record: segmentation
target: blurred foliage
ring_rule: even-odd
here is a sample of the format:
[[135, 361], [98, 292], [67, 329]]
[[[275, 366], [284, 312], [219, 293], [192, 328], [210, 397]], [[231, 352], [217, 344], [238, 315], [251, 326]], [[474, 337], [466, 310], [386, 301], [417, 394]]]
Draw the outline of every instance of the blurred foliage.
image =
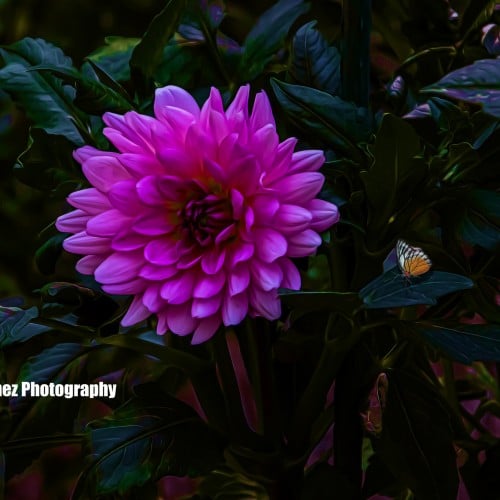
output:
[[[460, 477], [472, 499], [496, 498], [500, 447], [498, 432], [499, 405], [500, 321], [498, 306], [500, 197], [497, 158], [499, 153], [498, 60], [492, 28], [500, 21], [496, 2], [485, 0], [376, 0], [371, 11], [364, 0], [344, 2], [332, 1], [240, 1], [16, 2], [1, 2], [2, 18], [14, 21], [0, 25], [1, 47], [1, 203], [0, 294], [28, 296], [28, 304], [9, 298], [0, 309], [0, 374], [3, 381], [82, 382], [101, 380], [117, 382], [119, 398], [113, 401], [1, 398], [1, 476], [11, 489], [18, 473], [30, 474], [32, 460], [47, 464], [47, 450], [72, 446], [88, 458], [72, 468], [73, 498], [155, 498], [157, 480], [169, 475], [197, 477], [198, 498], [325, 498], [324, 492], [336, 491], [341, 498], [368, 498], [377, 492], [395, 498], [456, 499]], [[74, 276], [70, 257], [60, 257], [62, 237], [52, 227], [53, 218], [65, 210], [64, 197], [85, 182], [70, 152], [83, 142], [106, 149], [100, 115], [106, 110], [151, 112], [152, 89], [169, 83], [186, 87], [200, 103], [216, 85], [228, 103], [245, 81], [271, 95], [280, 133], [299, 136], [301, 146], [324, 148], [328, 160], [322, 169], [327, 181], [320, 196], [341, 206], [341, 223], [325, 234], [319, 256], [302, 263], [304, 291], [281, 291], [286, 312], [278, 323], [249, 320], [201, 346], [191, 346], [188, 339], [173, 336], [157, 337], [150, 321], [124, 331], [118, 324], [128, 305], [126, 298], [105, 296], [91, 277]], [[422, 276], [403, 276], [394, 266], [394, 245], [402, 237], [431, 255], [434, 268]], [[256, 429], [244, 417], [245, 397], [253, 400], [258, 418]], [[334, 440], [325, 439], [334, 421]], [[240, 389], [244, 377], [252, 390]]]

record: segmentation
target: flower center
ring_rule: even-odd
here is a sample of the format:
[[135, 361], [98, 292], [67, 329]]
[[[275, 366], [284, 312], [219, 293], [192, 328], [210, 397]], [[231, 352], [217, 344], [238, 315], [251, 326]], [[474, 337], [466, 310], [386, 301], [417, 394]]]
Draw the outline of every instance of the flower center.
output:
[[201, 199], [191, 200], [187, 203], [182, 211], [181, 215], [183, 222], [183, 226], [189, 233], [191, 237], [195, 240], [203, 247], [209, 246], [215, 242], [219, 243], [230, 237], [234, 234], [235, 221], [234, 220], [230, 201], [214, 194], [210, 194]]

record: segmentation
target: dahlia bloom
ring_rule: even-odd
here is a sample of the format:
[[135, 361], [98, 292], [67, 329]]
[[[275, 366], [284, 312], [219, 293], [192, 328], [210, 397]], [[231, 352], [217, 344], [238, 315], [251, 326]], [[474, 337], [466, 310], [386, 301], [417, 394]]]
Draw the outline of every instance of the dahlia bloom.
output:
[[156, 313], [158, 335], [170, 331], [179, 335], [193, 334], [192, 343], [199, 343], [209, 339], [223, 322], [225, 326], [239, 324], [246, 315], [277, 319], [281, 313], [277, 289], [283, 287], [296, 290], [300, 288], [300, 274], [290, 258], [312, 255], [321, 242], [319, 233], [339, 220], [336, 205], [315, 198], [325, 179], [318, 171], [324, 161], [322, 151], [294, 151], [297, 140], [291, 137], [280, 144], [268, 97], [264, 92], [257, 93], [251, 114], [248, 110], [249, 86], [241, 87], [231, 105], [224, 111], [220, 93], [215, 88], [201, 109], [190, 94], [174, 85], [155, 90], [154, 117], [131, 112], [121, 115], [106, 112], [104, 134], [119, 152], [102, 151], [86, 145], [74, 153], [92, 187], [71, 193], [67, 201], [76, 209], [58, 218], [56, 225], [61, 232], [75, 233], [64, 241], [64, 249], [83, 256], [76, 265], [81, 274], [93, 274], [106, 293], [133, 295], [133, 300], [121, 324], [128, 327]]

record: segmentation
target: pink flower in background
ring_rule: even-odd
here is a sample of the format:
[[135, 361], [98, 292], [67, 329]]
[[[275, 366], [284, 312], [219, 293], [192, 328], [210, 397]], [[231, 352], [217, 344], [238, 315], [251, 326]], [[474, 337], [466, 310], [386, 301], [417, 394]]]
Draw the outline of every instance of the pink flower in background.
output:
[[158, 316], [157, 333], [162, 334], [168, 330], [180, 335], [194, 334], [192, 343], [200, 343], [210, 338], [220, 325], [239, 324], [247, 314], [273, 319], [280, 316], [279, 287], [300, 289], [300, 274], [290, 258], [312, 255], [321, 242], [319, 233], [338, 221], [338, 211], [335, 205], [315, 198], [325, 179], [318, 171], [324, 161], [323, 152], [314, 150], [294, 152], [297, 140], [291, 137], [280, 144], [268, 98], [264, 92], [257, 93], [251, 115], [248, 111], [249, 85], [241, 88], [225, 112], [219, 91], [214, 88], [201, 110], [191, 95], [177, 87], [169, 86], [156, 91], [153, 117], [130, 112], [122, 116], [106, 112], [104, 133], [119, 152], [101, 151], [88, 146], [78, 149], [74, 157], [83, 165], [83, 172], [93, 187], [72, 193], [67, 200], [76, 210], [58, 218], [56, 225], [60, 231], [75, 233], [64, 241], [66, 251], [84, 255], [77, 263], [77, 270], [84, 274], [93, 274], [105, 292], [135, 296], [121, 324], [130, 326], [154, 314]]

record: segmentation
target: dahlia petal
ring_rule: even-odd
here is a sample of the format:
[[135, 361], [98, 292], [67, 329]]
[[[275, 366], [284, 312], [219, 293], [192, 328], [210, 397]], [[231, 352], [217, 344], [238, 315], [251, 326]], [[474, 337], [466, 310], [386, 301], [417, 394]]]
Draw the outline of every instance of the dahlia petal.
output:
[[250, 273], [248, 265], [245, 263], [240, 263], [234, 267], [229, 276], [228, 283], [228, 290], [230, 295], [236, 295], [240, 293], [247, 288], [250, 282]]
[[325, 159], [323, 151], [319, 150], [306, 150], [300, 151], [294, 153], [291, 161], [289, 165], [289, 172], [294, 174], [302, 172], [311, 172], [319, 170], [324, 163]]
[[82, 210], [74, 210], [57, 218], [56, 223], [56, 227], [59, 231], [63, 232], [72, 233], [77, 233], [85, 230], [87, 223], [91, 216], [86, 212]]
[[86, 145], [80, 148], [79, 148], [73, 152], [73, 156], [75, 160], [82, 164], [88, 159], [95, 156], [116, 156], [119, 154], [114, 152], [102, 151], [91, 146]]
[[185, 254], [180, 257], [176, 264], [176, 269], [181, 270], [188, 269], [193, 267], [202, 259], [202, 254], [190, 252]]
[[253, 155], [248, 155], [237, 160], [231, 164], [231, 172], [230, 181], [232, 186], [248, 196], [248, 195], [253, 194], [259, 185], [260, 172], [260, 167], [256, 157]]
[[313, 198], [320, 190], [324, 182], [324, 177], [321, 173], [315, 172], [308, 172], [290, 175], [270, 185], [277, 194], [282, 202], [297, 203], [301, 204]]
[[127, 251], [136, 250], [145, 246], [149, 242], [144, 236], [129, 232], [128, 230], [119, 232], [112, 240], [111, 245], [111, 249], [118, 251]]
[[136, 252], [128, 253], [115, 252], [106, 258], [97, 268], [94, 274], [97, 281], [104, 284], [114, 284], [121, 283], [135, 279], [139, 270], [142, 266], [143, 262], [141, 254]]
[[216, 274], [212, 275], [203, 275], [203, 274], [199, 276], [193, 291], [193, 297], [198, 298], [209, 298], [217, 294], [221, 291], [223, 287], [226, 282], [225, 272], [221, 271]]
[[110, 251], [110, 239], [105, 238], [90, 236], [84, 231], [77, 233], [64, 240], [63, 245], [64, 249], [69, 252], [79, 254], [88, 254], [92, 255], [104, 253]]
[[268, 166], [262, 181], [265, 186], [289, 174], [289, 168], [292, 157], [293, 151], [298, 141], [296, 138], [288, 138], [277, 146], [275, 154], [271, 165]]
[[138, 275], [143, 278], [148, 280], [155, 281], [163, 281], [175, 275], [178, 271], [175, 266], [158, 266], [151, 264], [145, 264], [141, 269]]
[[122, 133], [112, 128], [105, 127], [102, 132], [105, 137], [122, 153], [131, 153], [140, 154], [144, 151], [143, 147], [137, 144], [133, 141], [128, 139], [122, 135]]
[[166, 200], [164, 195], [158, 187], [158, 177], [153, 175], [148, 176], [144, 177], [136, 184], [137, 193], [141, 201], [145, 204], [149, 206], [164, 206]]
[[158, 322], [156, 327], [156, 331], [158, 335], [164, 335], [168, 330], [167, 316], [166, 309], [163, 309], [163, 311], [157, 314], [158, 318]]
[[262, 91], [255, 96], [255, 98], [250, 119], [250, 131], [256, 131], [267, 125], [271, 125], [274, 129], [276, 126], [270, 103], [266, 93]]
[[112, 206], [127, 215], [131, 216], [135, 216], [144, 209], [138, 197], [135, 185], [136, 184], [134, 180], [126, 180], [124, 181], [120, 181], [114, 184], [109, 190], [107, 194], [109, 200]]
[[231, 188], [230, 192], [230, 196], [232, 208], [233, 216], [238, 221], [242, 214], [244, 202], [244, 198], [240, 191]]
[[70, 194], [67, 200], [69, 204], [76, 208], [83, 210], [92, 215], [98, 214], [105, 210], [112, 208], [107, 197], [95, 188], [88, 188], [82, 190], [76, 191]]
[[215, 244], [219, 246], [222, 242], [226, 241], [236, 234], [236, 224], [232, 223], [234, 224], [232, 224], [228, 226], [217, 235], [215, 239]]
[[191, 305], [188, 303], [180, 305], [169, 305], [167, 312], [167, 321], [169, 330], [178, 335], [187, 335], [193, 332], [199, 321], [191, 316]]
[[160, 294], [163, 299], [167, 300], [169, 304], [182, 304], [192, 298], [192, 293], [195, 282], [196, 273], [191, 271], [186, 271], [181, 274], [179, 274], [163, 284]]
[[125, 228], [129, 225], [131, 218], [123, 215], [121, 212], [115, 209], [112, 209], [95, 216], [88, 221], [87, 226], [87, 233], [92, 236], [111, 237], [118, 233], [121, 229]]
[[217, 159], [220, 165], [231, 165], [235, 160], [241, 156], [239, 144], [239, 134], [235, 132], [226, 135], [222, 140], [219, 145], [218, 150], [218, 154]]
[[249, 301], [255, 315], [262, 316], [270, 320], [276, 320], [281, 314], [281, 305], [276, 290], [266, 291], [260, 290], [259, 288], [253, 287], [249, 289]]
[[108, 192], [115, 183], [121, 181], [131, 179], [131, 175], [126, 171], [117, 158], [113, 157], [92, 157], [87, 160], [82, 167], [83, 172], [85, 176], [94, 187], [105, 193]]
[[152, 150], [151, 143], [151, 129], [156, 120], [146, 115], [142, 115], [134, 111], [129, 111], [122, 116], [107, 111], [103, 116], [103, 121], [108, 127], [103, 130], [104, 135], [121, 151], [125, 153], [140, 153], [145, 151]]
[[254, 259], [251, 265], [252, 283], [258, 286], [264, 290], [269, 291], [280, 287], [283, 277], [283, 273], [281, 267], [277, 262], [265, 263], [262, 262], [258, 259]]
[[259, 194], [252, 198], [251, 205], [255, 215], [255, 220], [260, 224], [265, 224], [267, 225], [279, 209], [280, 205], [279, 201], [275, 197], [266, 195]]
[[227, 174], [225, 170], [216, 162], [208, 158], [204, 158], [203, 165], [206, 173], [211, 177], [217, 182], [222, 184], [223, 183], [227, 183]]
[[174, 230], [176, 226], [168, 221], [167, 213], [160, 211], [153, 211], [139, 217], [132, 225], [134, 231], [140, 234], [150, 236], [158, 236], [170, 233]]
[[249, 260], [254, 254], [255, 248], [253, 244], [245, 242], [239, 241], [231, 248], [231, 250], [227, 260], [230, 268], [234, 268], [239, 262], [243, 262]]
[[205, 318], [211, 316], [217, 312], [220, 308], [222, 300], [222, 294], [218, 293], [217, 295], [207, 298], [194, 298], [192, 303], [191, 312], [193, 317], [198, 318]]
[[158, 159], [155, 156], [147, 154], [122, 153], [118, 158], [123, 167], [135, 178], [141, 178], [146, 175], [160, 175], [165, 173], [165, 169]]
[[163, 110], [163, 121], [171, 126], [176, 132], [180, 137], [184, 137], [187, 130], [192, 123], [195, 123], [195, 118], [190, 112], [180, 108], [176, 106], [165, 106]]
[[149, 241], [144, 250], [144, 256], [146, 260], [153, 264], [164, 266], [175, 264], [179, 257], [177, 249], [170, 241], [163, 239]]
[[177, 148], [168, 147], [164, 147], [157, 150], [157, 156], [167, 173], [174, 176], [178, 176], [182, 178], [191, 178], [193, 175], [198, 173], [200, 169], [199, 165], [194, 160], [193, 156], [186, 151], [181, 150]]
[[78, 260], [75, 267], [79, 273], [87, 275], [92, 275], [96, 269], [105, 258], [101, 255], [88, 255]]
[[131, 326], [144, 320], [150, 316], [150, 312], [143, 304], [141, 296], [136, 296], [133, 300], [127, 312], [121, 321], [121, 325], [126, 327]]
[[154, 113], [157, 118], [164, 119], [164, 111], [167, 106], [176, 106], [190, 113], [193, 117], [198, 118], [200, 113], [200, 109], [194, 98], [190, 94], [180, 87], [170, 85], [162, 88], [156, 89], [154, 103]]
[[316, 250], [318, 246], [322, 243], [322, 239], [314, 230], [307, 229], [299, 233], [289, 237], [288, 240], [288, 250], [286, 253], [288, 257], [302, 257], [312, 255]]
[[223, 323], [227, 326], [240, 324], [245, 317], [248, 311], [248, 300], [247, 293], [245, 292], [232, 296], [227, 294], [224, 298], [221, 311]]
[[[217, 143], [211, 133], [204, 130], [197, 123], [193, 123], [186, 131], [184, 149], [189, 152], [191, 157], [198, 162], [200, 162], [202, 158], [216, 158], [217, 154]], [[197, 167], [200, 163], [196, 163]]]
[[254, 241], [258, 243], [256, 246], [256, 251], [259, 258], [265, 262], [268, 263], [272, 262], [278, 258], [281, 257], [287, 253], [287, 241], [281, 233], [269, 228], [258, 228], [254, 230]]
[[286, 258], [281, 258], [278, 262], [281, 267], [283, 275], [283, 279], [281, 285], [281, 287], [290, 289], [295, 290], [299, 290], [301, 286], [301, 277], [299, 272], [297, 268], [290, 259]]
[[279, 209], [274, 220], [274, 224], [284, 233], [291, 233], [301, 231], [309, 227], [313, 217], [311, 213], [304, 208], [297, 205], [282, 204]]
[[339, 211], [336, 205], [320, 199], [312, 199], [307, 206], [312, 215], [312, 221], [309, 226], [312, 229], [316, 231], [321, 232], [327, 229], [336, 223], [337, 223], [340, 217]]
[[156, 284], [151, 284], [145, 289], [142, 300], [143, 304], [147, 307], [150, 312], [156, 313], [165, 305], [165, 301], [161, 298], [160, 293], [160, 285]]
[[234, 115], [238, 113], [242, 113], [246, 122], [248, 115], [248, 103], [250, 87], [248, 84], [240, 87], [235, 97], [227, 109], [226, 114], [227, 118], [233, 118]]
[[214, 316], [200, 320], [199, 324], [194, 331], [193, 336], [191, 342], [194, 345], [202, 343], [210, 339], [216, 332], [221, 324], [221, 320], [219, 315], [214, 315]]
[[220, 113], [224, 113], [223, 104], [221, 95], [219, 91], [216, 87], [211, 87], [209, 97], [205, 103], [202, 109], [207, 108], [216, 111]]
[[261, 159], [274, 158], [277, 146], [278, 146], [279, 140], [274, 125], [269, 124], [253, 133], [252, 138], [252, 143], [257, 150], [258, 147], [258, 151]]
[[114, 284], [108, 284], [102, 285], [102, 290], [109, 294], [124, 295], [133, 295], [138, 294], [143, 292], [146, 286], [145, 280], [138, 278], [127, 282]]
[[221, 269], [224, 263], [226, 255], [226, 250], [215, 247], [204, 254], [201, 259], [201, 266], [203, 271], [208, 274], [214, 274], [218, 273]]

